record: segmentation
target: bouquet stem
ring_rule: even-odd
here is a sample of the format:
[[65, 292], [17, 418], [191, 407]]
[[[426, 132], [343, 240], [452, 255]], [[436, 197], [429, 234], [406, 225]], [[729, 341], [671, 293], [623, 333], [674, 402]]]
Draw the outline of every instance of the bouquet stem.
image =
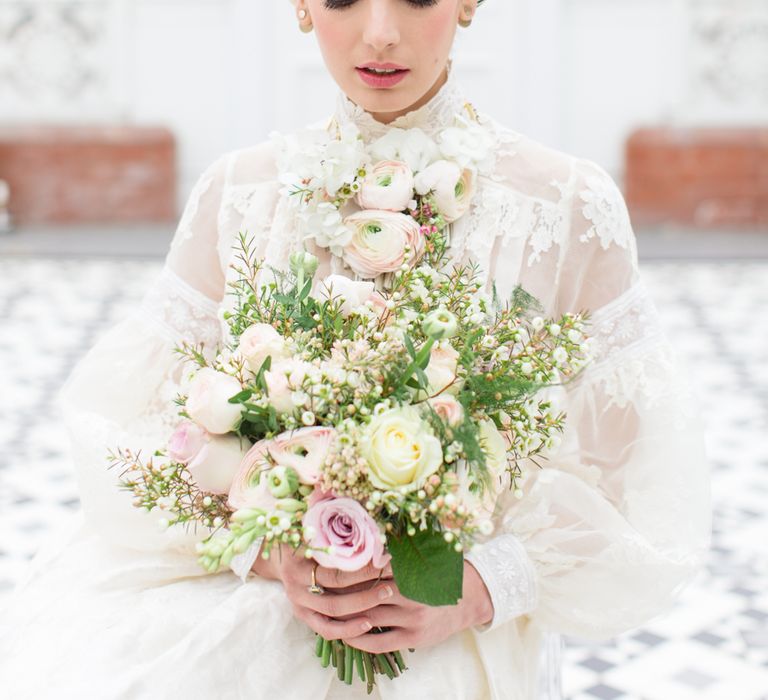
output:
[[352, 685], [355, 669], [361, 681], [366, 682], [368, 694], [371, 694], [376, 682], [376, 674], [382, 674], [393, 680], [407, 669], [401, 653], [398, 651], [375, 654], [357, 649], [344, 643], [340, 640], [327, 640], [316, 634], [315, 653], [320, 660], [321, 665], [325, 668], [332, 663], [337, 672], [337, 677], [347, 685]]

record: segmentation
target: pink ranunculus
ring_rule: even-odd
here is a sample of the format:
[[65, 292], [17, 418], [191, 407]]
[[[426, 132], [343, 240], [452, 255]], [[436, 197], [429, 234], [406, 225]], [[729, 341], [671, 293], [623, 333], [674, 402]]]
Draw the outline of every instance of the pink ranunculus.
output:
[[347, 216], [344, 221], [353, 231], [352, 239], [344, 248], [343, 258], [352, 270], [363, 278], [373, 278], [381, 274], [398, 270], [406, 260], [406, 247], [410, 250], [409, 264], [413, 265], [420, 259], [424, 249], [424, 239], [418, 222], [412, 217], [405, 214], [382, 210], [363, 210]]
[[408, 165], [400, 161], [390, 160], [383, 160], [375, 164], [363, 181], [356, 200], [362, 209], [376, 209], [400, 212], [404, 211], [413, 199], [414, 176]]
[[313, 535], [307, 544], [312, 548], [332, 547], [331, 552], [314, 551], [313, 556], [320, 565], [345, 571], [356, 571], [371, 563], [377, 568], [384, 568], [391, 558], [385, 551], [381, 533], [377, 524], [358, 502], [350, 498], [328, 498], [319, 501], [309, 508], [302, 520], [303, 527], [313, 527]]
[[200, 452], [207, 442], [209, 434], [201, 427], [193, 422], [185, 420], [179, 424], [170, 438], [168, 444], [168, 455], [175, 461], [184, 464], [189, 463]]
[[335, 436], [335, 429], [326, 427], [314, 426], [285, 432], [271, 439], [262, 440], [254, 444], [244, 457], [230, 488], [228, 502], [233, 509], [248, 508], [267, 508], [268, 504], [274, 502], [262, 476], [257, 485], [257, 479], [260, 472], [266, 473], [273, 466], [291, 467], [297, 472], [300, 483], [311, 485], [316, 483]]

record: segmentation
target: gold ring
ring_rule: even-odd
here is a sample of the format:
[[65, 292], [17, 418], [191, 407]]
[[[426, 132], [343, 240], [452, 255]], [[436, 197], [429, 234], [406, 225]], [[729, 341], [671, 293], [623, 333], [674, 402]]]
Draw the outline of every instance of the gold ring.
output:
[[311, 574], [311, 584], [307, 590], [311, 593], [321, 595], [325, 593], [325, 589], [317, 583], [316, 578], [316, 573], [319, 563], [315, 562], [312, 569]]

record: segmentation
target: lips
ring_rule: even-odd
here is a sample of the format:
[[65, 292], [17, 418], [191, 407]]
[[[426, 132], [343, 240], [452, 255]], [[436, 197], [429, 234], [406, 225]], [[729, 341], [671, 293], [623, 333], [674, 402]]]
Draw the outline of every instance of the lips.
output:
[[356, 67], [358, 74], [367, 85], [378, 88], [391, 87], [400, 82], [410, 71], [402, 65], [393, 63], [387, 63], [369, 62]]

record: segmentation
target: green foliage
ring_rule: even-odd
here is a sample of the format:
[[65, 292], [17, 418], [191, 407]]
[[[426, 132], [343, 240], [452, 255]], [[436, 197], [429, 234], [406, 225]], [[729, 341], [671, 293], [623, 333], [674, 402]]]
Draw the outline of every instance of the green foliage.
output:
[[399, 591], [407, 598], [430, 606], [455, 605], [461, 599], [463, 582], [463, 556], [461, 552], [456, 552], [453, 545], [446, 542], [441, 533], [432, 529], [418, 530], [414, 536], [390, 534], [387, 539], [387, 546], [392, 558], [392, 569]]

